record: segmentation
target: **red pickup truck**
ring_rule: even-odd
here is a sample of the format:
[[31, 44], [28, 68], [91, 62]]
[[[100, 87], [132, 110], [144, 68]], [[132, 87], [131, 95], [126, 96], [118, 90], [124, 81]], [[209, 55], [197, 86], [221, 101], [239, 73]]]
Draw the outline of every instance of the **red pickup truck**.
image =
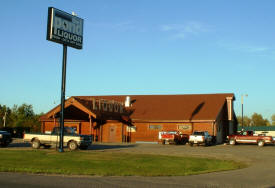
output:
[[241, 131], [239, 134], [227, 136], [227, 138], [229, 142], [230, 145], [234, 145], [238, 143], [254, 143], [261, 147], [265, 145], [266, 144], [274, 144], [275, 142], [272, 137], [273, 136], [266, 136], [262, 134], [257, 135], [252, 131]]
[[160, 131], [159, 134], [159, 141], [163, 144], [167, 143], [172, 144], [186, 144], [186, 141], [187, 143], [189, 137], [187, 136], [189, 135], [183, 134], [181, 132], [174, 130], [170, 130], [172, 131]]

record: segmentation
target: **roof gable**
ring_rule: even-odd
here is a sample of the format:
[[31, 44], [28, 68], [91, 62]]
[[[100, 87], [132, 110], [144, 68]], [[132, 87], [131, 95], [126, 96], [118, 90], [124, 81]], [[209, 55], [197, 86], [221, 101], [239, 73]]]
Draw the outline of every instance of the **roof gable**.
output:
[[[73, 97], [71, 97], [71, 98], [65, 101], [64, 108], [65, 109], [70, 107], [73, 106], [78, 109], [82, 111], [95, 118], [96, 118], [96, 115], [92, 112], [85, 106], [78, 101]], [[56, 115], [60, 113], [61, 109], [61, 105], [59, 105], [57, 106], [44, 115], [40, 117], [41, 120], [46, 119], [52, 118], [56, 116]]]

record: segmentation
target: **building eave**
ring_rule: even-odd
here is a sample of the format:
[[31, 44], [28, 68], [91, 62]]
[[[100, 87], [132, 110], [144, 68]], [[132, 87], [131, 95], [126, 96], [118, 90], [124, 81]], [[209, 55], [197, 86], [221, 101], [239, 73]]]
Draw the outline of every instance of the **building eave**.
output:
[[192, 123], [207, 122], [207, 123], [209, 122], [211, 123], [217, 121], [215, 120], [154, 120], [138, 119], [132, 119], [132, 122], [137, 123]]
[[[69, 98], [69, 99], [65, 101], [64, 108], [66, 108], [72, 105], [91, 116], [94, 118], [96, 118], [96, 114], [95, 114], [88, 109], [76, 100], [74, 99], [76, 98], [73, 97]], [[46, 118], [48, 118], [49, 119], [54, 117], [55, 115], [56, 114], [60, 112], [61, 110], [61, 105], [59, 105], [56, 107], [48, 113], [46, 114]]]

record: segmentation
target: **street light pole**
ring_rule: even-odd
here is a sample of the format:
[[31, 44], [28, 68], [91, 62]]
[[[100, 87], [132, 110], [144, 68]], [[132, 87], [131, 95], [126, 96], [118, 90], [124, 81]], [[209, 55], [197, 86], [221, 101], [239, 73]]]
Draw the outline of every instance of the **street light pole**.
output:
[[242, 113], [242, 130], [244, 126], [243, 113], [243, 98], [244, 96], [247, 97], [249, 96], [246, 94], [245, 95], [241, 95], [241, 99]]

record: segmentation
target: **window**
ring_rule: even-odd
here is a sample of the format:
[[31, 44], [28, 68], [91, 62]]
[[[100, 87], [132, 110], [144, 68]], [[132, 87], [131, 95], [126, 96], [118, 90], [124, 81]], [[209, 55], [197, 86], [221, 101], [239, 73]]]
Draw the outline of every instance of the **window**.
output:
[[127, 132], [136, 132], [136, 126], [127, 126], [126, 129]]
[[149, 125], [149, 129], [152, 130], [159, 130], [163, 127], [160, 125]]

